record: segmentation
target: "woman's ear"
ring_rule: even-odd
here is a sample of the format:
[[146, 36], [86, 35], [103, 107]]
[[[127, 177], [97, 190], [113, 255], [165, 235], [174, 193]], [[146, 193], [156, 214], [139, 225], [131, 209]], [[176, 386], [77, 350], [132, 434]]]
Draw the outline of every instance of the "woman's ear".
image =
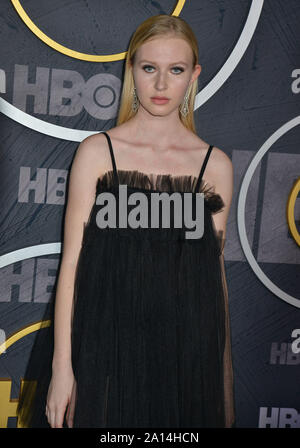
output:
[[192, 79], [191, 83], [192, 82], [194, 82], [196, 78], [200, 75], [202, 68], [200, 64], [196, 64], [194, 68]]

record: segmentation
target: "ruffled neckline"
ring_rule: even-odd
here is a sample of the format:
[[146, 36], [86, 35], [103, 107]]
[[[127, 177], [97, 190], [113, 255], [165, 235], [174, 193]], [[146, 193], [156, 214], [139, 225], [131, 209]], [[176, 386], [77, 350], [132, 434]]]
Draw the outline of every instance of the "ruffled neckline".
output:
[[[135, 170], [117, 170], [120, 185], [126, 185], [130, 188], [146, 192], [155, 192], [160, 193], [165, 192], [174, 193], [172, 192], [193, 193], [204, 193], [204, 199], [206, 204], [213, 214], [222, 210], [225, 204], [220, 194], [215, 192], [215, 187], [209, 184], [202, 178], [198, 189], [196, 192], [196, 187], [198, 178], [192, 175], [179, 175], [146, 173]], [[109, 170], [99, 177], [97, 182], [96, 191], [97, 193], [102, 190], [113, 188], [115, 186], [113, 170]]]

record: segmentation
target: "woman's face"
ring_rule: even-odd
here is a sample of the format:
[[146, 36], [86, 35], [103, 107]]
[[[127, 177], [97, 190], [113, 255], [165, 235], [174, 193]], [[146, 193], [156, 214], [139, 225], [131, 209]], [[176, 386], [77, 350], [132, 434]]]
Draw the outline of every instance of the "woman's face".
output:
[[[146, 42], [137, 50], [134, 63], [132, 67], [134, 82], [136, 88], [136, 92], [140, 102], [140, 107], [142, 107], [152, 114], [162, 116], [167, 115], [178, 108], [183, 101], [186, 92], [189, 86], [197, 77], [200, 74], [201, 68], [200, 64], [193, 67], [193, 54], [191, 48], [185, 40], [178, 37], [169, 36], [165, 37], [158, 37]], [[154, 97], [165, 97], [169, 100], [165, 103], [153, 100]]]

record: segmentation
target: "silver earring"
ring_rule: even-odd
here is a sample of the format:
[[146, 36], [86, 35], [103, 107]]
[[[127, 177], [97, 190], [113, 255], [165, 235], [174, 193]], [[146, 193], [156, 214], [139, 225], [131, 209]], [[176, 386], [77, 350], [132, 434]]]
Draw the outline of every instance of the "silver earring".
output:
[[132, 91], [133, 97], [132, 108], [133, 112], [136, 112], [139, 106], [139, 103], [138, 98], [136, 94], [136, 88], [134, 87]]
[[180, 111], [183, 116], [185, 117], [187, 116], [189, 111], [189, 106], [188, 104], [189, 96], [187, 92], [186, 93], [184, 97], [184, 100], [181, 107]]

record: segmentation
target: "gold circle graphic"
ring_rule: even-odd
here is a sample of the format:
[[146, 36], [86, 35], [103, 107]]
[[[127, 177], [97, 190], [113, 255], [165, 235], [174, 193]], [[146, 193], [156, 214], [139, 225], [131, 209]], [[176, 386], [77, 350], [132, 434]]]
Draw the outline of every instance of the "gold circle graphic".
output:
[[16, 342], [21, 339], [25, 336], [42, 328], [45, 328], [50, 326], [51, 324], [51, 320], [46, 320], [44, 321], [40, 321], [25, 327], [22, 329], [13, 334], [4, 342], [0, 345], [0, 355], [8, 348]]
[[300, 235], [297, 229], [295, 222], [295, 218], [294, 213], [296, 198], [300, 191], [300, 176], [295, 182], [290, 193], [287, 205], [287, 218], [289, 229], [294, 239], [299, 246], [300, 246]]
[[[20, 3], [20, 0], [10, 0], [19, 15], [28, 28], [41, 40], [46, 44], [57, 51], [70, 57], [82, 60], [93, 62], [104, 62], [115, 61], [125, 59], [127, 52], [120, 53], [108, 55], [95, 55], [83, 53], [70, 49], [58, 43], [49, 37], [36, 26], [27, 14], [24, 9]], [[178, 0], [174, 10], [171, 15], [175, 16], [179, 16], [182, 10], [186, 0]]]

